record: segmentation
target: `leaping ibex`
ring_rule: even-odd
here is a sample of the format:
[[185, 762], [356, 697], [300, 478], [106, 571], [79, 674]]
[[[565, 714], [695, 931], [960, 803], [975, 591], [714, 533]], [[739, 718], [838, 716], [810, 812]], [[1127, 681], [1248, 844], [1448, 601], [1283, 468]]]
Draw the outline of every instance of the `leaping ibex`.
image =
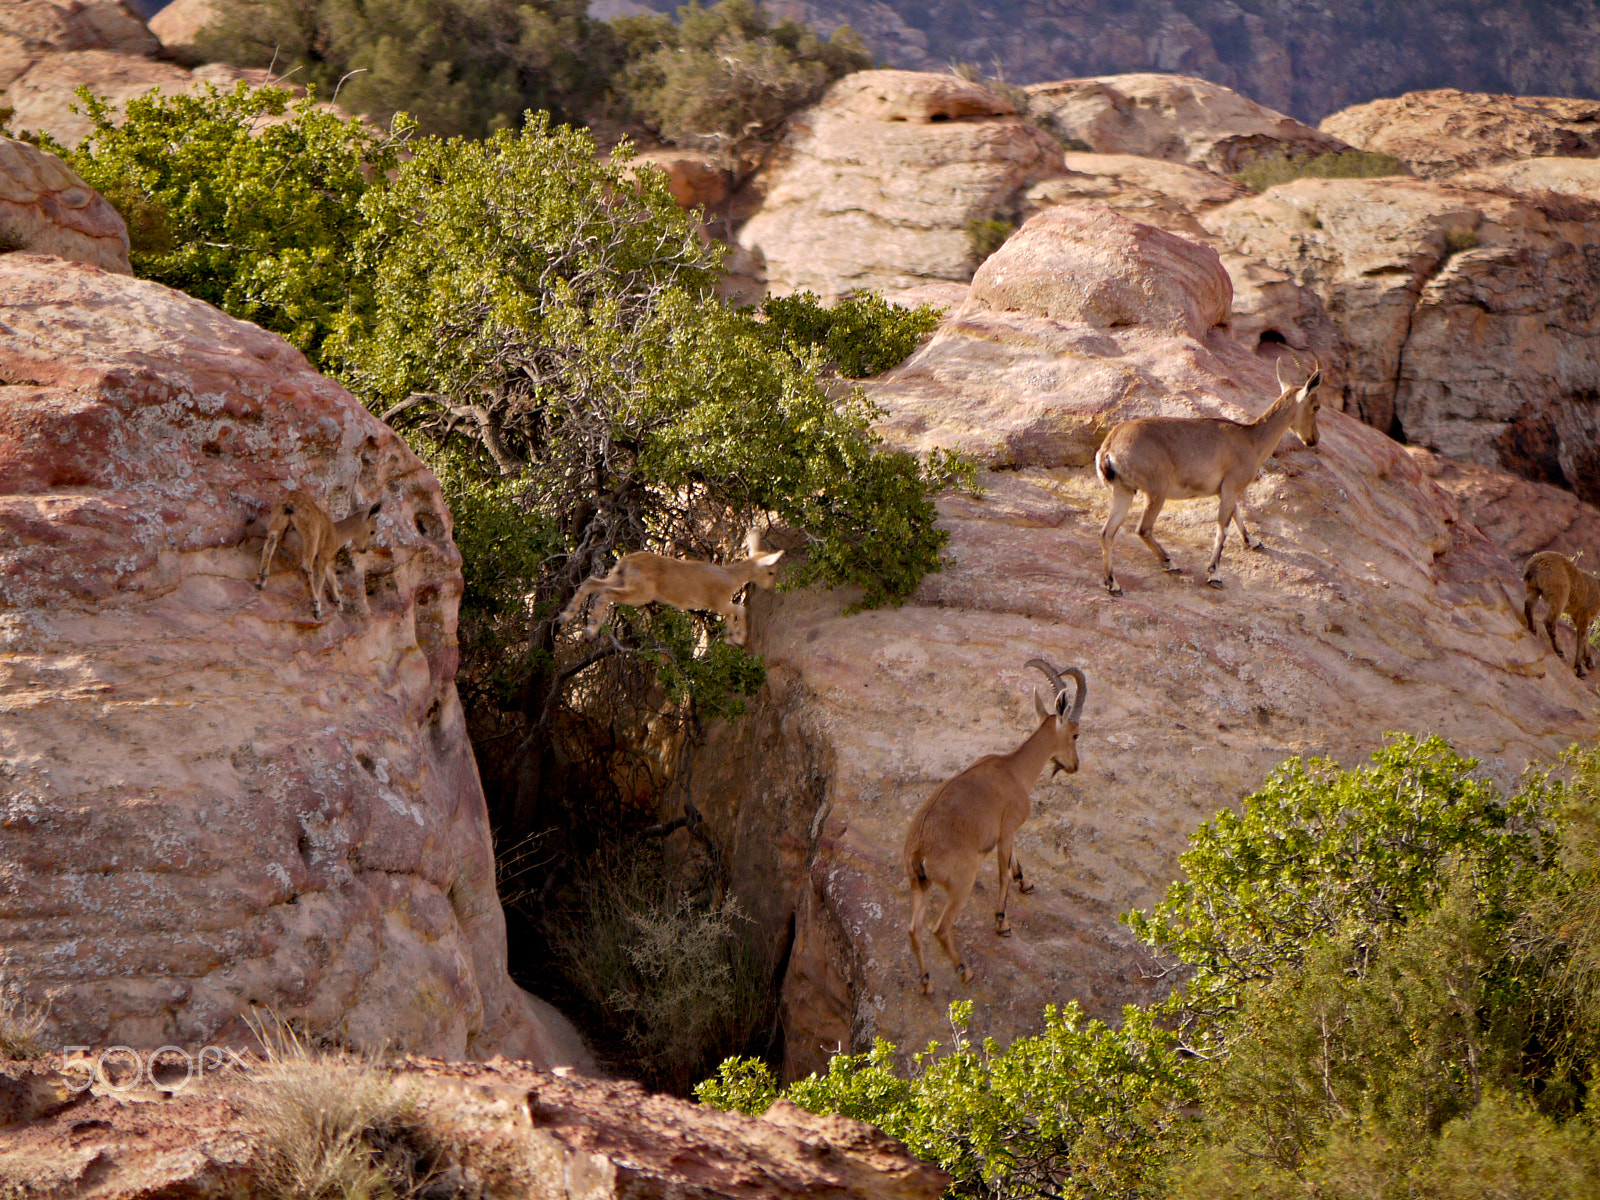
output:
[[585, 635], [594, 638], [613, 605], [641, 606], [654, 602], [687, 611], [713, 611], [727, 619], [729, 641], [743, 646], [747, 638], [747, 610], [732, 599], [747, 583], [770, 590], [776, 584], [777, 564], [785, 552], [757, 553], [755, 536], [752, 532], [746, 558], [724, 565], [672, 558], [649, 552], [636, 552], [623, 556], [606, 576], [593, 575], [580, 586], [557, 620], [564, 626], [578, 614], [591, 594], [597, 598]]
[[[903, 859], [911, 888], [910, 941], [923, 993], [933, 993], [924, 961], [920, 935], [930, 886], [937, 884], [946, 892], [946, 905], [932, 931], [964, 983], [974, 977], [953, 944], [952, 927], [973, 890], [982, 856], [995, 849], [1000, 892], [995, 915], [997, 935], [1004, 936], [1012, 932], [1006, 913], [1011, 878], [1016, 878], [1019, 893], [1031, 892], [1014, 851], [1015, 834], [1031, 812], [1030, 792], [1047, 762], [1054, 761], [1056, 771], [1077, 772], [1076, 742], [1086, 691], [1085, 673], [1073, 666], [1060, 673], [1043, 659], [1034, 658], [1025, 665], [1045, 672], [1055, 691], [1048, 706], [1035, 688], [1034, 702], [1041, 724], [1025, 742], [1007, 755], [986, 755], [936, 789], [915, 813], [906, 837]], [[1076, 692], [1069, 711], [1064, 674], [1076, 680]]]
[[1281, 380], [1282, 359], [1278, 360], [1280, 397], [1260, 418], [1248, 423], [1216, 418], [1140, 418], [1117, 424], [1098, 451], [1095, 460], [1097, 475], [1111, 490], [1111, 508], [1101, 535], [1105, 586], [1113, 596], [1123, 593], [1112, 570], [1112, 544], [1136, 493], [1144, 493], [1148, 500], [1137, 531], [1168, 573], [1179, 569], [1153, 535], [1154, 524], [1166, 500], [1218, 496], [1217, 530], [1206, 583], [1221, 588], [1217, 572], [1230, 520], [1236, 522], [1247, 548], [1260, 548], [1244, 527], [1239, 499], [1290, 426], [1308, 448], [1316, 445], [1319, 437], [1316, 420], [1321, 369], [1316, 359], [1306, 381], [1297, 388]]

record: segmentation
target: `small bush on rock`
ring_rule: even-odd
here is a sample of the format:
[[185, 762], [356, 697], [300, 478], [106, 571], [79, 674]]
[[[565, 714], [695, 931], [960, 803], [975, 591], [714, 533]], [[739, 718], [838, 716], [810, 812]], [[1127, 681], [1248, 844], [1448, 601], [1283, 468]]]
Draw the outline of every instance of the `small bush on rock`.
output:
[[1309, 156], [1293, 156], [1279, 153], [1264, 156], [1234, 175], [1234, 179], [1259, 192], [1276, 185], [1303, 178], [1369, 178], [1411, 174], [1410, 170], [1395, 156], [1380, 152], [1352, 150]]

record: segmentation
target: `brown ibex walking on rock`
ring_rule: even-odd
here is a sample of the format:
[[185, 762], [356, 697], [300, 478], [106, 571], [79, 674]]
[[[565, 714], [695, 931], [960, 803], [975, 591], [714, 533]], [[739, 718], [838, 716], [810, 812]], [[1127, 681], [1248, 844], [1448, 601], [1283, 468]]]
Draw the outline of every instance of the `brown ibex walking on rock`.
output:
[[592, 575], [578, 589], [557, 620], [564, 626], [579, 613], [591, 594], [597, 598], [585, 635], [595, 637], [613, 605], [641, 606], [654, 602], [687, 611], [712, 611], [728, 620], [728, 637], [735, 645], [744, 645], [747, 638], [747, 609], [732, 599], [748, 583], [768, 590], [775, 586], [778, 562], [785, 552], [758, 553], [753, 533], [748, 543], [748, 557], [725, 565], [700, 561], [676, 559], [649, 552], [636, 552], [623, 556], [606, 576]]
[[359, 606], [363, 614], [371, 615], [366, 595], [364, 566], [358, 557], [368, 549], [381, 505], [380, 501], [336, 523], [331, 521], [314, 497], [303, 491], [296, 490], [285, 493], [268, 517], [268, 533], [262, 552], [256, 587], [262, 589], [284, 534], [293, 526], [300, 543], [298, 567], [305, 575], [310, 592], [315, 620], [322, 620], [322, 593], [325, 587], [331, 587], [334, 603], [342, 608], [342, 599], [334, 566], [339, 551], [348, 544], [357, 577]]
[[1086, 691], [1085, 675], [1074, 666], [1063, 672], [1077, 683], [1070, 709], [1062, 673], [1037, 657], [1025, 664], [1045, 672], [1055, 692], [1048, 706], [1035, 689], [1034, 702], [1041, 724], [1023, 744], [1008, 754], [984, 756], [936, 789], [915, 813], [905, 840], [904, 862], [911, 889], [910, 941], [923, 993], [933, 993], [920, 938], [930, 886], [937, 884], [946, 894], [946, 904], [932, 932], [964, 983], [974, 977], [952, 942], [952, 926], [971, 896], [982, 856], [994, 849], [1000, 886], [994, 925], [1000, 937], [1012, 932], [1006, 913], [1011, 878], [1016, 878], [1019, 893], [1032, 892], [1014, 852], [1014, 836], [1031, 812], [1030, 793], [1047, 762], [1054, 762], [1056, 771], [1078, 771], [1076, 742]]
[[1564, 659], [1556, 638], [1556, 624], [1564, 613], [1572, 618], [1576, 633], [1574, 672], [1580, 678], [1585, 675], [1585, 665], [1593, 669], [1593, 650], [1589, 643], [1589, 629], [1596, 616], [1600, 614], [1600, 580], [1579, 568], [1575, 557], [1569, 558], [1553, 551], [1535, 553], [1528, 561], [1522, 573], [1526, 590], [1524, 616], [1528, 630], [1537, 634], [1533, 614], [1534, 603], [1542, 597], [1547, 607], [1545, 628], [1557, 657]]
[[1206, 583], [1221, 588], [1217, 572], [1230, 520], [1236, 523], [1248, 549], [1259, 549], [1244, 526], [1239, 499], [1288, 428], [1292, 428], [1307, 447], [1315, 447], [1319, 437], [1316, 420], [1321, 369], [1318, 361], [1300, 387], [1283, 384], [1280, 358], [1278, 381], [1282, 390], [1276, 402], [1257, 420], [1245, 423], [1218, 418], [1140, 418], [1117, 424], [1098, 451], [1095, 460], [1097, 474], [1111, 491], [1111, 508], [1101, 535], [1105, 586], [1113, 596], [1123, 593], [1112, 570], [1112, 544], [1137, 492], [1148, 497], [1138, 532], [1168, 573], [1180, 570], [1153, 536], [1154, 525], [1166, 500], [1217, 496], [1219, 500], [1216, 535]]

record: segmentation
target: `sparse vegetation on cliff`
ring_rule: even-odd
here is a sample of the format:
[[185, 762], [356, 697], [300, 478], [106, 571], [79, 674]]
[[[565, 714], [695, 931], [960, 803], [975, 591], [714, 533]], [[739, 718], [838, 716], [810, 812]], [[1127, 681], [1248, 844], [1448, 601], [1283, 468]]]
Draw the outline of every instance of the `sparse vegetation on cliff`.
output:
[[1411, 174], [1408, 168], [1395, 157], [1386, 153], [1351, 150], [1341, 152], [1299, 157], [1279, 154], [1264, 156], [1233, 176], [1236, 180], [1257, 191], [1302, 178], [1371, 178]]
[[[1586, 1197], [1600, 1163], [1592, 1099], [1600, 1036], [1600, 751], [1574, 749], [1551, 776], [1531, 775], [1507, 797], [1439, 740], [1397, 739], [1355, 771], [1322, 760], [1290, 761], [1243, 804], [1200, 828], [1164, 903], [1127, 921], [1188, 977], [1169, 1000], [1148, 1010], [1128, 1008], [1117, 1031], [1051, 1009], [1041, 1036], [975, 1049], [962, 1036], [965, 1008], [952, 1009], [957, 1035], [950, 1049], [929, 1048], [902, 1071], [888, 1042], [781, 1091], [802, 1107], [870, 1120], [953, 1172], [955, 1195], [1035, 1197], [1306, 1197]], [[707, 1103], [757, 1112], [780, 1092], [763, 1065], [731, 1060], [696, 1093]]]

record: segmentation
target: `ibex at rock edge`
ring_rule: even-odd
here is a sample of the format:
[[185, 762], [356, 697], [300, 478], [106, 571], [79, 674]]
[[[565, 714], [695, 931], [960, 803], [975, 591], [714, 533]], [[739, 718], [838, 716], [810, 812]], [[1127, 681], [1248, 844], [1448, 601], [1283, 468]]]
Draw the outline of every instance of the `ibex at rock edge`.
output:
[[1083, 671], [1071, 666], [1063, 672], [1077, 683], [1069, 712], [1066, 686], [1060, 673], [1043, 659], [1034, 658], [1025, 665], [1045, 672], [1055, 691], [1049, 706], [1034, 689], [1035, 709], [1041, 723], [1030, 737], [1009, 754], [984, 756], [936, 789], [918, 809], [907, 832], [903, 859], [911, 889], [910, 941], [923, 994], [933, 994], [920, 938], [930, 886], [937, 884], [946, 892], [946, 905], [932, 931], [963, 983], [974, 977], [953, 944], [952, 926], [971, 896], [983, 854], [995, 850], [999, 889], [995, 932], [1002, 937], [1012, 932], [1006, 913], [1011, 878], [1016, 878], [1019, 893], [1031, 892], [1014, 851], [1015, 834], [1031, 813], [1030, 793], [1047, 762], [1054, 762], [1056, 771], [1078, 771], [1076, 743], [1087, 684]]
[[1321, 369], [1316, 359], [1307, 379], [1298, 389], [1281, 380], [1282, 359], [1278, 360], [1280, 396], [1260, 418], [1247, 423], [1217, 418], [1140, 418], [1117, 424], [1096, 454], [1096, 473], [1111, 491], [1111, 508], [1101, 535], [1105, 586], [1112, 595], [1122, 594], [1111, 565], [1113, 542], [1137, 492], [1145, 494], [1148, 500], [1137, 531], [1169, 574], [1180, 570], [1153, 536], [1154, 524], [1166, 500], [1218, 496], [1217, 530], [1206, 583], [1223, 587], [1217, 573], [1230, 519], [1236, 523], [1247, 548], [1259, 549], [1244, 526], [1239, 499], [1290, 426], [1309, 449], [1319, 440], [1316, 420]]
[[1577, 566], [1577, 557], [1569, 558], [1553, 551], [1543, 551], [1531, 556], [1522, 572], [1525, 585], [1524, 619], [1528, 629], [1537, 635], [1533, 614], [1534, 603], [1542, 596], [1547, 606], [1545, 628], [1553, 649], [1559, 658], [1564, 659], [1556, 638], [1556, 624], [1564, 613], [1572, 618], [1576, 633], [1574, 672], [1581, 679], [1586, 673], [1584, 667], [1594, 668], [1593, 651], [1588, 637], [1591, 624], [1600, 612], [1600, 581]]
[[597, 598], [585, 634], [595, 637], [613, 605], [639, 606], [655, 602], [686, 611], [712, 611], [728, 620], [728, 637], [735, 645], [744, 645], [748, 635], [746, 608], [732, 599], [747, 583], [770, 590], [776, 584], [777, 564], [785, 552], [758, 553], [754, 532], [747, 541], [748, 557], [725, 565], [693, 560], [676, 559], [649, 552], [637, 552], [624, 555], [606, 576], [592, 576], [580, 586], [557, 620], [563, 626], [576, 617], [591, 594]]
[[292, 526], [298, 535], [300, 546], [298, 566], [305, 575], [310, 592], [315, 620], [322, 620], [322, 593], [325, 587], [331, 588], [334, 603], [342, 608], [343, 603], [334, 566], [339, 551], [348, 544], [357, 579], [358, 606], [364, 615], [370, 615], [370, 607], [366, 597], [365, 570], [360, 556], [368, 549], [382, 501], [375, 503], [365, 510], [359, 509], [338, 523], [332, 522], [313, 496], [303, 491], [295, 490], [284, 494], [268, 518], [268, 532], [262, 553], [256, 586], [262, 589], [284, 534]]

